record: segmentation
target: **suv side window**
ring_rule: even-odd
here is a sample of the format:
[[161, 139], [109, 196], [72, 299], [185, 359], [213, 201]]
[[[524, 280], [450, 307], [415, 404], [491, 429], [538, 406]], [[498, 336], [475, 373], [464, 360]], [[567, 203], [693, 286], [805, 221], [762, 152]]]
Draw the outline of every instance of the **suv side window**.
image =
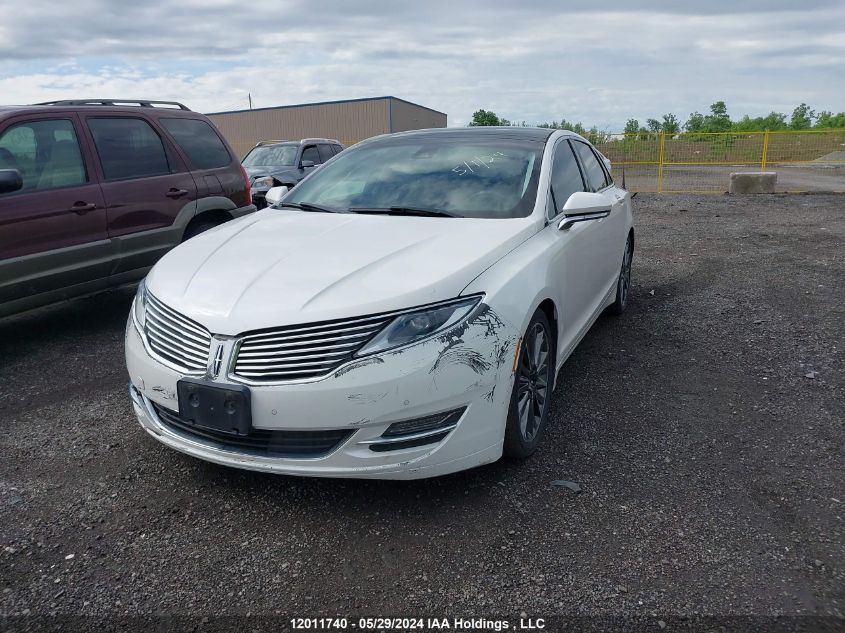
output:
[[21, 191], [35, 191], [83, 185], [87, 180], [85, 166], [73, 123], [65, 118], [55, 120], [39, 120], [20, 123], [13, 125], [0, 136], [0, 169], [18, 169], [24, 182]]
[[585, 143], [578, 141], [573, 141], [573, 145], [584, 169], [589, 191], [595, 192], [604, 188], [609, 185], [604, 168], [590, 147]]
[[315, 165], [321, 163], [320, 157], [316, 146], [312, 145], [304, 148], [302, 154], [301, 161], [307, 161], [305, 160], [313, 161]]
[[573, 193], [586, 190], [581, 172], [569, 141], [565, 140], [559, 142], [555, 151], [551, 174], [551, 189], [554, 202], [554, 209], [549, 209], [550, 217], [557, 215]]
[[143, 119], [126, 117], [91, 117], [86, 120], [92, 133], [104, 174], [106, 180], [126, 179], [162, 175], [171, 173], [166, 153], [161, 139], [152, 127]]
[[336, 154], [340, 153], [343, 149], [342, 146], [341, 146], [337, 144], [333, 144], [332, 147], [335, 154]]
[[163, 126], [174, 138], [176, 142], [187, 156], [194, 169], [204, 170], [225, 167], [231, 163], [232, 159], [226, 147], [217, 134], [207, 122], [195, 119], [177, 118], [160, 118], [159, 121]]
[[320, 162], [323, 163], [327, 162], [333, 155], [330, 145], [324, 144], [319, 144], [318, 148], [320, 156]]

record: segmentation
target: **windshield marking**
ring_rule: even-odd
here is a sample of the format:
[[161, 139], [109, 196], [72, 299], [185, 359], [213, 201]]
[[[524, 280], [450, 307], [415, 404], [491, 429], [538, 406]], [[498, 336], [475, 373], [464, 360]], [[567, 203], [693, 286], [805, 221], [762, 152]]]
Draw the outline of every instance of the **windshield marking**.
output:
[[[484, 167], [490, 170], [490, 164], [494, 163], [497, 157], [500, 158], [505, 158], [508, 156], [499, 150], [493, 154], [480, 156], [476, 155], [469, 159], [470, 162], [476, 165], [476, 167]], [[458, 165], [451, 170], [460, 176], [465, 175], [468, 171], [474, 174], [475, 172], [467, 161], [463, 161], [462, 165], [465, 165], [467, 169], [463, 169], [461, 165]]]

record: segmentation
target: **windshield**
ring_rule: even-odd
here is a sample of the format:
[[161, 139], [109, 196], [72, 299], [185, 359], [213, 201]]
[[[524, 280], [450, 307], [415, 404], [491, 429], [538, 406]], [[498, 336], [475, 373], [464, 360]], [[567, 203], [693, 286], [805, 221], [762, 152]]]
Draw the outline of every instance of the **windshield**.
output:
[[283, 166], [294, 165], [298, 147], [297, 145], [276, 145], [257, 147], [250, 151], [248, 155], [243, 159], [242, 164], [245, 167], [275, 166], [279, 165]]
[[525, 217], [531, 214], [536, 197], [543, 143], [519, 139], [464, 137], [432, 135], [424, 138], [392, 138], [365, 144], [346, 150], [299, 185], [285, 198], [285, 203], [305, 203], [362, 212], [375, 209], [407, 208], [446, 212], [450, 215], [478, 218], [504, 218]]

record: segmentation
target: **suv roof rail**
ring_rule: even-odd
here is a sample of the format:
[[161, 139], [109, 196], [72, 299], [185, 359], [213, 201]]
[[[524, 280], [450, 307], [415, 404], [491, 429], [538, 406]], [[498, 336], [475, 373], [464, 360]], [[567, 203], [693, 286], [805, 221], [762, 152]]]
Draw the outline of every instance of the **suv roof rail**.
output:
[[73, 99], [69, 100], [61, 100], [44, 102], [33, 104], [36, 105], [92, 105], [115, 106], [131, 105], [141, 107], [174, 106], [181, 110], [190, 111], [190, 109], [181, 103], [173, 101], [126, 99]]
[[284, 143], [296, 143], [301, 144], [306, 143], [323, 142], [340, 144], [340, 142], [335, 139], [316, 137], [310, 138], [304, 138], [298, 141], [286, 139], [272, 140], [261, 140], [256, 143], [255, 147], [271, 144]]

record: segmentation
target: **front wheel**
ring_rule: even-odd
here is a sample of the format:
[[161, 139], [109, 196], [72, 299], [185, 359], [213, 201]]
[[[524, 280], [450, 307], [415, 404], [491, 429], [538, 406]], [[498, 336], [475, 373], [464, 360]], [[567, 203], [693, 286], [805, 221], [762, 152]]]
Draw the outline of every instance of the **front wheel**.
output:
[[505, 432], [503, 451], [505, 456], [523, 459], [534, 453], [541, 440], [545, 427], [555, 372], [555, 358], [554, 339], [549, 321], [542, 311], [538, 310], [532, 318], [521, 343]]
[[617, 284], [616, 299], [609, 309], [614, 314], [622, 314], [627, 307], [631, 284], [631, 269], [633, 253], [633, 239], [630, 234], [627, 240]]

